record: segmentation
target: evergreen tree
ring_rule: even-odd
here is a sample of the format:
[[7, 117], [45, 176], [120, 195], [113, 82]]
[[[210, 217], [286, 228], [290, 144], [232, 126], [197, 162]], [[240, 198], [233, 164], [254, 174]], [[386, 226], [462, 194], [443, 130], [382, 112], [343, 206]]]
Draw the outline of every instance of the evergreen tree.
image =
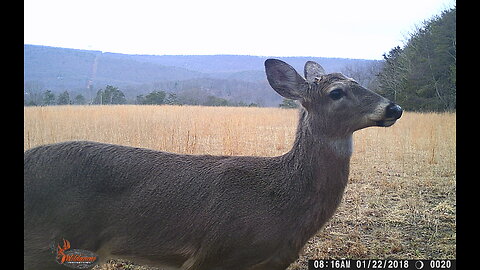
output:
[[55, 94], [51, 91], [50, 90], [46, 90], [44, 93], [43, 98], [43, 105], [54, 105], [55, 103]]
[[105, 89], [104, 90], [102, 89], [98, 90], [98, 91], [93, 103], [96, 104], [124, 104], [126, 103], [126, 99], [124, 93], [117, 88], [119, 87], [110, 86], [112, 85], [107, 85]]
[[174, 105], [179, 105], [181, 104], [176, 94], [174, 93], [168, 93], [166, 98], [165, 99], [165, 104]]
[[64, 91], [63, 93], [59, 94], [58, 98], [57, 99], [57, 105], [67, 105], [71, 103], [69, 96], [69, 95], [68, 91]]
[[166, 93], [163, 91], [154, 91], [145, 96], [144, 104], [148, 104], [157, 105], [164, 104], [165, 96], [166, 98]]
[[293, 100], [285, 98], [284, 97], [281, 104], [279, 104], [280, 109], [281, 108], [297, 108], [299, 107], [297, 103]]
[[412, 33], [403, 48], [395, 47], [389, 53], [384, 55], [385, 62], [382, 71], [378, 74], [379, 86], [379, 92], [408, 110], [431, 111], [455, 110], [456, 106], [456, 8], [445, 11], [440, 15], [426, 21]]

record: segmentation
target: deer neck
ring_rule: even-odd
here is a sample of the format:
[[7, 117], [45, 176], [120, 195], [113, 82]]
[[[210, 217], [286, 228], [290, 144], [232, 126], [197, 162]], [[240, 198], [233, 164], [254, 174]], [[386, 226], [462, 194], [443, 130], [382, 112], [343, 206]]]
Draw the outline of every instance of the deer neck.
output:
[[295, 140], [292, 149], [284, 155], [295, 161], [300, 165], [310, 165], [321, 164], [324, 159], [333, 160], [340, 162], [349, 162], [353, 149], [352, 133], [341, 135], [331, 135], [321, 124], [314, 126], [307, 112], [303, 108], [300, 112], [300, 116]]
[[348, 179], [349, 165], [353, 147], [352, 134], [348, 134], [344, 136], [330, 136], [320, 127], [315, 127], [309, 124], [308, 113], [302, 109], [300, 116], [297, 132], [294, 144], [291, 150], [283, 156], [292, 179], [299, 182], [305, 188], [309, 191], [320, 193], [325, 193], [323, 197], [333, 196], [342, 195]]
[[[332, 216], [340, 203], [348, 180], [350, 157], [352, 153], [352, 134], [344, 137], [330, 137], [325, 135], [317, 129], [311, 127], [300, 122], [298, 128], [294, 145], [291, 150], [282, 157], [286, 169], [285, 173], [290, 184], [291, 196], [291, 202], [295, 205], [294, 211], [303, 217], [292, 221], [298, 230], [298, 237], [294, 241], [298, 247], [302, 247], [309, 238], [325, 224]], [[303, 112], [300, 121], [307, 121], [306, 116]]]

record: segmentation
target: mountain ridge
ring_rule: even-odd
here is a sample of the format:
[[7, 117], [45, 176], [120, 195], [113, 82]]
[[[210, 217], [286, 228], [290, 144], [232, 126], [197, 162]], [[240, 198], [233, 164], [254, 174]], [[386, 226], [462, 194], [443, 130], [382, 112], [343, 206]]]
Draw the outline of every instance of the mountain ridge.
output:
[[108, 85], [119, 87], [129, 99], [133, 100], [137, 95], [146, 94], [155, 90], [160, 90], [176, 93], [197, 90], [224, 98], [233, 99], [247, 103], [255, 102], [265, 106], [276, 106], [282, 99], [269, 87], [264, 71], [264, 61], [269, 58], [278, 58], [289, 63], [303, 75], [303, 66], [306, 61], [311, 60], [320, 63], [327, 72], [339, 72], [347, 66], [374, 62], [378, 60], [314, 57], [284, 57], [240, 55], [160, 55], [126, 54], [35, 45], [24, 44], [24, 92], [29, 91], [34, 87], [39, 91], [47, 89], [57, 93], [67, 91], [84, 95], [88, 99], [92, 99], [98, 90]]

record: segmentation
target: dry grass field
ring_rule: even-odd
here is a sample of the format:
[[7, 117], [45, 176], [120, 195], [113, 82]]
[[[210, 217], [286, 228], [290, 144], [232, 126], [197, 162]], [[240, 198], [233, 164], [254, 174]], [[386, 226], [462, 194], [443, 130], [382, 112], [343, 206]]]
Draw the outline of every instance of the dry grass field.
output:
[[[405, 112], [401, 119], [391, 128], [372, 127], [354, 133], [354, 145], [349, 182], [341, 204], [334, 216], [308, 243], [299, 259], [287, 269], [307, 269], [307, 260], [317, 258], [345, 258], [358, 259], [369, 258], [426, 259], [433, 258], [456, 259], [456, 113], [415, 113]], [[88, 140], [156, 149], [170, 152], [194, 154], [274, 156], [287, 152], [293, 143], [297, 120], [297, 111], [273, 108], [203, 107], [183, 106], [148, 106], [121, 105], [117, 106], [76, 106], [24, 107], [24, 150], [40, 145], [71, 140]], [[118, 261], [95, 268], [100, 269], [148, 269], [144, 267]]]

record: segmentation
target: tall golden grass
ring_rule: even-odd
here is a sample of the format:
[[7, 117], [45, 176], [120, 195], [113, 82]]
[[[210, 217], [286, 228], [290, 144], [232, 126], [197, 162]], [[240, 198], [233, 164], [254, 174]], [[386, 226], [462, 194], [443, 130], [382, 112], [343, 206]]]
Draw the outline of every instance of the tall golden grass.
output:
[[[418, 113], [406, 112], [394, 126], [387, 128], [372, 127], [354, 133], [354, 152], [352, 157], [350, 179], [342, 203], [334, 217], [307, 245], [302, 256], [288, 269], [306, 269], [306, 260], [316, 258], [456, 258], [456, 113]], [[283, 154], [291, 148], [294, 138], [298, 115], [296, 110], [269, 108], [119, 105], [115, 106], [76, 106], [24, 107], [24, 150], [40, 145], [71, 140], [86, 140], [142, 147], [171, 152], [193, 154], [273, 156]]]
[[24, 120], [25, 149], [44, 144], [73, 140], [88, 140], [148, 148], [178, 153], [224, 155], [264, 155], [271, 156], [286, 150], [294, 136], [296, 113], [290, 110], [256, 108], [222, 107], [168, 106], [152, 106], [115, 105], [111, 106], [66, 106], [44, 107], [25, 107], [24, 111], [25, 115]]

